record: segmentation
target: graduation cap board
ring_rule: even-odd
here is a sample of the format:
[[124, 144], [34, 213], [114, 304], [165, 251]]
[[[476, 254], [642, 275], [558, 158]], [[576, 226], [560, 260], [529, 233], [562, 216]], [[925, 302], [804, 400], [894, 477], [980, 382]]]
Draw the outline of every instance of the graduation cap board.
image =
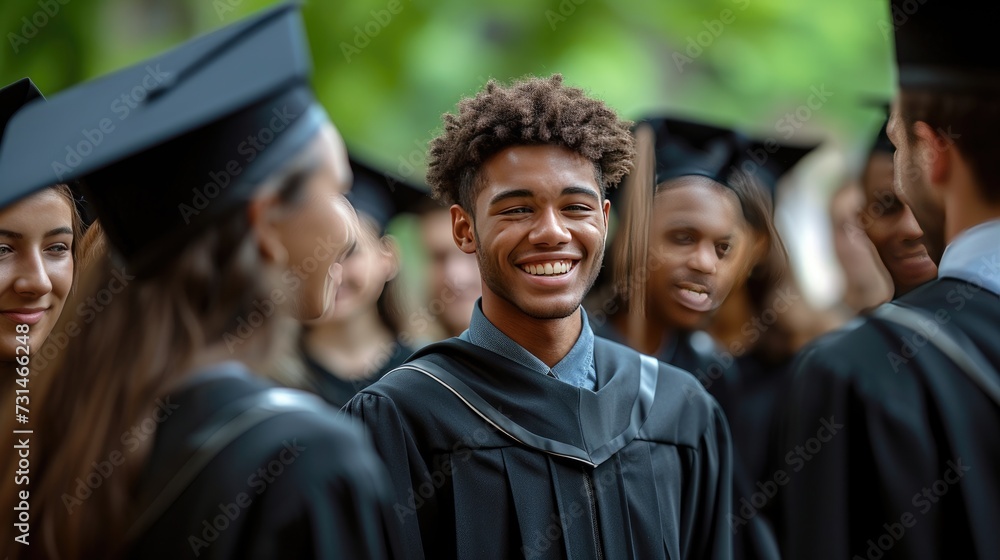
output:
[[900, 88], [945, 91], [984, 91], [995, 92], [1000, 89], [1000, 59], [991, 41], [997, 29], [994, 19], [982, 13], [981, 4], [967, 0], [941, 1], [890, 0], [890, 17], [894, 31], [895, 50], [899, 73]]
[[61, 93], [40, 104], [31, 104], [12, 118], [7, 131], [20, 141], [5, 144], [0, 152], [0, 175], [17, 189], [29, 189], [80, 178], [111, 242], [137, 272], [164, 254], [170, 254], [205, 227], [238, 208], [251, 198], [255, 187], [293, 158], [329, 120], [307, 85], [311, 65], [301, 16], [296, 5], [283, 5], [184, 43], [171, 51]]
[[353, 176], [353, 184], [347, 198], [358, 212], [371, 218], [379, 226], [380, 233], [384, 233], [387, 225], [395, 216], [405, 213], [422, 213], [432, 204], [436, 204], [426, 189], [397, 176], [380, 170], [356, 156], [348, 149]]
[[[33, 82], [28, 78], [24, 78], [0, 89], [0, 148], [6, 143], [17, 142], [15, 135], [6, 133], [8, 124], [12, 117], [33, 100], [45, 99]], [[7, 179], [0, 174], [0, 207], [8, 205], [40, 189], [51, 185], [34, 186], [30, 185], [21, 185]]]
[[[629, 307], [638, 317], [645, 304], [645, 275], [636, 268], [645, 262], [648, 249], [648, 234], [653, 205], [654, 191], [663, 183], [683, 176], [703, 176], [731, 189], [733, 175], [740, 171], [757, 178], [756, 183], [766, 191], [773, 204], [779, 179], [817, 146], [782, 145], [772, 138], [761, 142], [731, 129], [667, 116], [653, 116], [638, 120], [635, 126], [637, 153], [635, 168], [625, 179], [614, 196], [620, 199], [621, 221], [612, 252], [615, 263], [614, 282], [618, 293], [629, 294]], [[612, 198], [613, 208], [620, 204]]]
[[659, 116], [642, 119], [637, 124], [651, 127], [654, 138], [655, 174], [655, 186], [674, 178], [689, 175], [698, 175], [710, 178], [724, 185], [728, 185], [730, 176], [738, 169], [756, 177], [767, 189], [773, 201], [779, 179], [817, 146], [800, 146], [780, 144], [775, 139], [756, 140], [734, 130], [676, 118]]

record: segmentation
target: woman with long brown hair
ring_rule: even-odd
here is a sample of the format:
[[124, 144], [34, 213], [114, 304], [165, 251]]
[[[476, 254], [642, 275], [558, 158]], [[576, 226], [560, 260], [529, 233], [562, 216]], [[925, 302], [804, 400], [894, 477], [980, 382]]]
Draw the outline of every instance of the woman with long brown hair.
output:
[[[29, 354], [35, 355], [53, 329], [66, 301], [73, 283], [77, 241], [80, 237], [81, 221], [72, 191], [64, 183], [38, 190], [18, 188], [0, 176], [0, 362], [5, 363], [4, 380], [0, 395], [13, 394], [18, 357], [22, 355], [21, 362], [30, 361]], [[4, 134], [8, 123], [24, 105], [43, 96], [28, 77], [0, 89], [0, 142], [17, 142], [19, 138]], [[4, 399], [3, 410], [15, 405]], [[19, 335], [30, 344], [17, 342]]]
[[55, 139], [0, 154], [0, 164], [30, 148], [44, 152], [39, 160], [60, 162], [85, 122], [99, 121], [107, 99], [130, 83], [149, 88], [127, 118], [103, 127], [103, 141], [82, 158], [66, 162], [66, 175], [81, 178], [113, 250], [94, 261], [79, 289], [77, 328], [60, 359], [39, 377], [35, 391], [40, 422], [31, 437], [30, 546], [13, 549], [15, 558], [276, 558], [379, 558], [392, 555], [392, 512], [383, 467], [358, 432], [335, 417], [335, 410], [305, 392], [277, 388], [254, 373], [266, 369], [287, 336], [284, 319], [312, 320], [327, 312], [344, 257], [354, 242], [357, 218], [343, 196], [351, 181], [344, 145], [308, 87], [308, 58], [301, 19], [295, 7], [283, 6], [192, 41], [171, 52], [58, 96], [27, 119], [32, 126], [48, 125]]

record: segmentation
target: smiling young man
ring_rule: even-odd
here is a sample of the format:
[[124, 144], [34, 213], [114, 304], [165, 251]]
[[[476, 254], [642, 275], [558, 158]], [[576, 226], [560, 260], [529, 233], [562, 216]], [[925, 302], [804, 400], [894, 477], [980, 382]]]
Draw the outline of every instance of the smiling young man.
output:
[[594, 335], [580, 304], [602, 266], [610, 205], [604, 194], [630, 170], [634, 148], [628, 125], [605, 105], [564, 84], [558, 75], [547, 79], [529, 78], [505, 87], [492, 81], [473, 98], [460, 102], [458, 113], [445, 116], [445, 131], [431, 145], [428, 181], [437, 196], [451, 203], [454, 243], [478, 259], [483, 287], [468, 330], [459, 337], [423, 348], [405, 364], [359, 394], [344, 410], [365, 422], [391, 471], [399, 502], [395, 505], [408, 548], [415, 558], [729, 558], [730, 442], [725, 419], [716, 403], [689, 374]]
[[[996, 130], [1000, 122], [1000, 65], [994, 51], [982, 47], [996, 26], [987, 18], [968, 17], [977, 6], [968, 1], [917, 4], [893, 1], [892, 14], [906, 19], [894, 29], [900, 92], [886, 131], [895, 148], [895, 193], [911, 210], [924, 235], [922, 242], [938, 269], [937, 277], [876, 310], [862, 325], [805, 351], [796, 362], [781, 450], [805, 452], [782, 497], [782, 542], [786, 558], [864, 558], [873, 559], [1000, 558], [997, 521], [1000, 517], [1000, 373], [1000, 176], [996, 163]], [[838, 432], [817, 439], [822, 422], [835, 426]]]

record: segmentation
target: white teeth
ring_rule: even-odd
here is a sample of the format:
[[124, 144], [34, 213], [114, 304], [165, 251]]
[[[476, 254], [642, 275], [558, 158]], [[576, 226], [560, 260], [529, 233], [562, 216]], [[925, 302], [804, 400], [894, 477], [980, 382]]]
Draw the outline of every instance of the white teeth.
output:
[[542, 264], [534, 264], [522, 265], [522, 270], [533, 275], [546, 275], [544, 276], [559, 275], [568, 273], [571, 268], [570, 262], [560, 261]]

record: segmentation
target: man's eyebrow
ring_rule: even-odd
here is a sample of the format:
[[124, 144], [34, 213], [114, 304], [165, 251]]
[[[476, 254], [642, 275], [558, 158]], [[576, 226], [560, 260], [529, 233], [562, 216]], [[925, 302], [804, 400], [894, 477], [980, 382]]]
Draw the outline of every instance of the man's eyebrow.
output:
[[514, 189], [503, 191], [497, 194], [490, 200], [489, 205], [491, 206], [508, 199], [513, 198], [528, 198], [533, 196], [532, 190], [524, 189]]
[[[535, 195], [531, 190], [525, 189], [512, 189], [506, 191], [500, 192], [491, 199], [489, 205], [493, 205], [508, 199], [515, 198], [530, 198]], [[561, 196], [582, 195], [587, 196], [599, 202], [600, 194], [592, 188], [576, 185], [565, 187], [561, 192]]]
[[573, 195], [583, 195], [591, 197], [595, 200], [600, 201], [600, 196], [598, 192], [593, 189], [582, 186], [570, 186], [565, 188], [564, 188], [561, 194], [564, 196]]

